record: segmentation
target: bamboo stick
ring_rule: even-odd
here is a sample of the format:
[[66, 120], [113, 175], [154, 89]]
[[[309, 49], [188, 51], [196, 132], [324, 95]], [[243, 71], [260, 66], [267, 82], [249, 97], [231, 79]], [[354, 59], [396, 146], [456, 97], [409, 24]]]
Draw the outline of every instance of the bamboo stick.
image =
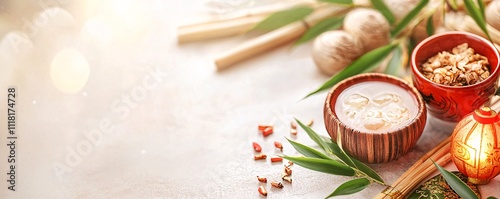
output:
[[217, 22], [197, 25], [192, 26], [178, 27], [178, 42], [179, 44], [197, 41], [208, 40], [210, 39], [221, 38], [241, 34], [247, 31], [254, 26], [259, 22], [267, 16], [261, 15], [263, 16], [253, 16], [235, 19], [221, 22]]
[[346, 9], [345, 8], [331, 7], [333, 8], [319, 9], [314, 12], [303, 21], [295, 22], [293, 23], [255, 38], [223, 53], [215, 58], [216, 70], [222, 70], [242, 61], [292, 41], [300, 37], [307, 29], [309, 27], [328, 17], [333, 16]]
[[314, 1], [310, 0], [300, 0], [298, 1], [290, 1], [282, 2], [250, 9], [247, 11], [239, 12], [223, 18], [211, 18], [201, 22], [184, 25], [178, 27], [177, 36], [179, 44], [198, 41], [227, 37], [241, 34], [247, 31], [272, 13], [296, 6], [314, 6], [318, 4]]
[[215, 58], [215, 63], [217, 70], [221, 70], [254, 56], [276, 47], [282, 45], [291, 41], [297, 38], [305, 32], [306, 28], [301, 22], [297, 22], [274, 31], [244, 43], [222, 54]]
[[450, 143], [451, 137], [448, 137], [435, 147], [435, 148], [428, 152], [423, 156], [409, 169], [392, 185], [374, 197], [375, 199], [390, 198], [399, 198], [404, 197], [419, 184], [425, 179], [432, 173], [438, 169], [433, 166], [431, 159], [437, 163], [442, 166], [446, 165], [447, 163], [451, 161], [451, 157], [449, 153], [450, 147]]

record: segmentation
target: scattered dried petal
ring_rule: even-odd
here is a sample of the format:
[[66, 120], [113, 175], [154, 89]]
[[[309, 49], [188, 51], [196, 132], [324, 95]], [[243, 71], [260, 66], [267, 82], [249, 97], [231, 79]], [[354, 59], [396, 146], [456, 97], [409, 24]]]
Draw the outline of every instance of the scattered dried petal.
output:
[[273, 133], [273, 127], [271, 126], [272, 127], [268, 127], [264, 129], [262, 133], [263, 133], [263, 136], [266, 137]]
[[272, 127], [272, 125], [267, 125], [259, 124], [258, 126], [258, 130], [262, 132], [263, 130], [269, 127]]
[[307, 126], [311, 127], [313, 124], [314, 122], [315, 121], [311, 120], [307, 122]]
[[282, 183], [280, 182], [275, 181], [271, 182], [272, 187], [278, 188], [282, 189], [284, 187]]
[[291, 129], [290, 131], [291, 135], [297, 135], [298, 131], [295, 129]]
[[284, 174], [287, 174], [284, 176], [288, 176], [292, 175], [292, 169], [287, 166], [285, 166], [284, 170]]
[[289, 167], [293, 165], [293, 162], [292, 161], [288, 161], [288, 166], [286, 167]]
[[274, 142], [275, 147], [281, 150], [282, 151], [283, 151], [283, 147], [281, 143], [277, 141]]
[[283, 158], [279, 157], [272, 157], [271, 160], [271, 162], [282, 162]]
[[257, 152], [261, 152], [262, 150], [261, 146], [257, 143], [255, 142], [252, 143], [252, 144], [255, 151]]
[[289, 183], [292, 183], [292, 179], [291, 176], [283, 176], [282, 179], [283, 180]]
[[261, 177], [257, 176], [258, 181], [260, 182], [267, 183], [267, 178], [263, 177]]
[[297, 125], [293, 120], [291, 123], [291, 129], [295, 129], [296, 130], [297, 129]]
[[261, 195], [266, 196], [267, 196], [267, 191], [265, 187], [263, 186], [259, 186], [258, 191]]
[[257, 154], [259, 155], [254, 155], [254, 160], [262, 160], [267, 158], [267, 155], [263, 154]]

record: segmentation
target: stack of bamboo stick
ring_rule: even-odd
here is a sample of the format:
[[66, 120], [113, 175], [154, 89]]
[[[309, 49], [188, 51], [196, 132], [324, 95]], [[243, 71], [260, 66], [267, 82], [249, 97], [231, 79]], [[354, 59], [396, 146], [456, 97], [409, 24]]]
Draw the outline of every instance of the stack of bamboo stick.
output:
[[314, 12], [301, 21], [292, 23], [285, 26], [252, 39], [222, 53], [215, 58], [216, 69], [221, 70], [277, 47], [291, 42], [299, 38], [308, 28], [329, 17], [340, 14], [348, 8], [346, 7], [329, 6], [310, 0], [301, 0], [294, 3], [271, 5], [255, 8], [242, 14], [237, 14], [232, 17], [223, 19], [217, 19], [200, 23], [181, 26], [178, 29], [178, 44], [191, 42], [232, 36], [245, 33], [266, 17], [275, 12], [295, 6], [307, 6], [315, 8]]

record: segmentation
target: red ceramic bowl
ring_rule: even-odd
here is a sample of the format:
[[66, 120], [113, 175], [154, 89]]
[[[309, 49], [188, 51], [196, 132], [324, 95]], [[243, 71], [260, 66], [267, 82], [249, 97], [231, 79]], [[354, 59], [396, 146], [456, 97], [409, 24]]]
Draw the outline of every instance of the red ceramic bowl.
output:
[[[499, 72], [499, 53], [489, 41], [477, 35], [465, 32], [452, 31], [434, 35], [427, 38], [417, 45], [411, 56], [411, 67], [413, 75], [413, 84], [419, 91], [427, 104], [428, 111], [430, 115], [441, 120], [451, 122], [457, 122], [466, 115], [479, 108], [488, 101], [495, 92], [498, 86], [497, 83]], [[443, 51], [449, 51], [453, 48], [463, 43], [468, 43], [469, 47], [474, 49], [476, 54], [477, 53], [487, 57], [489, 61], [490, 76], [483, 81], [473, 85], [463, 86], [448, 86], [435, 83], [429, 80], [420, 73], [419, 67], [431, 57]]]

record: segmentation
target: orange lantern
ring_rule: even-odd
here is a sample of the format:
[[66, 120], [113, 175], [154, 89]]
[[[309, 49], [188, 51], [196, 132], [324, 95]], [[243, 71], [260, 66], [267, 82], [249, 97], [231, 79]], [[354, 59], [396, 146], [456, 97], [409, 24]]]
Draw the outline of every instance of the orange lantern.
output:
[[452, 159], [458, 170], [469, 178], [469, 182], [476, 184], [487, 184], [492, 179], [500, 173], [500, 116], [488, 107], [483, 107], [466, 116], [461, 120], [459, 121], [454, 130], [452, 136], [450, 152], [452, 156]]

